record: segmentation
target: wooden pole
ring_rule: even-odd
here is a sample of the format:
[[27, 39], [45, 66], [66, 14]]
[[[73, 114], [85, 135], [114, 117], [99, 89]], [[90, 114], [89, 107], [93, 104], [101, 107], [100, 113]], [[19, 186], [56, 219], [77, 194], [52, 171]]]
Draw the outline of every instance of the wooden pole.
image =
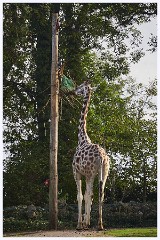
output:
[[58, 13], [53, 13], [52, 18], [52, 55], [51, 76], [51, 115], [50, 136], [50, 174], [49, 195], [49, 221], [50, 229], [54, 229], [55, 230], [57, 229], [58, 217], [58, 174], [57, 165], [58, 143], [58, 122], [59, 114], [58, 105], [59, 89], [58, 68]]

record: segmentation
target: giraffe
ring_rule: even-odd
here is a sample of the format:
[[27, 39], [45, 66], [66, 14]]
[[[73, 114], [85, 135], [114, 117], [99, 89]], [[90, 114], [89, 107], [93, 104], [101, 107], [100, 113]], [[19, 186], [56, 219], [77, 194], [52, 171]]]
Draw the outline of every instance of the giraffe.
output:
[[[104, 149], [97, 144], [93, 144], [90, 139], [87, 133], [86, 128], [86, 119], [91, 96], [91, 92], [95, 90], [95, 88], [92, 88], [89, 81], [86, 81], [78, 87], [75, 91], [76, 96], [83, 96], [83, 105], [79, 122], [78, 133], [78, 145], [75, 152], [72, 165], [74, 178], [77, 186], [78, 215], [78, 222], [77, 229], [79, 230], [83, 229], [88, 229], [90, 225], [90, 215], [93, 197], [93, 187], [94, 179], [98, 173], [99, 189], [99, 210], [98, 229], [103, 231], [102, 214], [102, 205], [104, 197], [104, 189], [109, 170], [109, 158], [106, 153]], [[86, 181], [86, 188], [85, 192], [83, 199], [82, 191], [82, 176], [84, 176]], [[85, 212], [83, 222], [82, 219], [82, 200], [85, 199]]]

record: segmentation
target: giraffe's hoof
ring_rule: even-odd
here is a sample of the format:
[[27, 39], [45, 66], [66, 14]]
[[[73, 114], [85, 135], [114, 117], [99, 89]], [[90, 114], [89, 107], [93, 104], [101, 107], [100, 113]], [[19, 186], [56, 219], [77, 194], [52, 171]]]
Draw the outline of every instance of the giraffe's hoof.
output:
[[103, 231], [104, 229], [102, 225], [100, 226], [98, 226], [98, 231]]
[[89, 230], [89, 226], [84, 226], [83, 229], [85, 230]]
[[76, 228], [76, 230], [80, 231], [83, 230], [83, 227], [78, 225]]

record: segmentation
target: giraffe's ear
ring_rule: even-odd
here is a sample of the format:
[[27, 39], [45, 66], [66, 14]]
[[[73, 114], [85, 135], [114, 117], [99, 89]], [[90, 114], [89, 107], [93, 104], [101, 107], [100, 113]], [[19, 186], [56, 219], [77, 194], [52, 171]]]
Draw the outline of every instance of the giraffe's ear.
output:
[[91, 80], [89, 79], [88, 78], [85, 82], [85, 84], [91, 84]]
[[98, 84], [96, 87], [92, 87], [91, 89], [92, 91], [96, 91], [99, 86]]
[[94, 91], [98, 88], [96, 87], [92, 87], [91, 90]]

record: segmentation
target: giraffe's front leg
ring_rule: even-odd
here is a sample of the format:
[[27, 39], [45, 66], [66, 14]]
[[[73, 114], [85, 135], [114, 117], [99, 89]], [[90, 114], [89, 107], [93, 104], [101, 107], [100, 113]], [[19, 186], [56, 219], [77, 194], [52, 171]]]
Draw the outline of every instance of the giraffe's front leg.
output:
[[83, 223], [83, 227], [86, 229], [89, 228], [90, 224], [90, 215], [92, 202], [93, 192], [93, 183], [94, 179], [89, 179], [91, 180], [86, 180], [86, 189], [84, 197], [85, 201], [85, 214]]
[[83, 198], [81, 186], [81, 176], [78, 172], [76, 176], [77, 193], [78, 209], [78, 224], [76, 229], [79, 230], [83, 229], [82, 228], [82, 202]]
[[81, 192], [78, 192], [77, 196], [78, 206], [78, 224], [76, 229], [79, 230], [83, 229], [82, 228], [82, 204], [83, 196]]

